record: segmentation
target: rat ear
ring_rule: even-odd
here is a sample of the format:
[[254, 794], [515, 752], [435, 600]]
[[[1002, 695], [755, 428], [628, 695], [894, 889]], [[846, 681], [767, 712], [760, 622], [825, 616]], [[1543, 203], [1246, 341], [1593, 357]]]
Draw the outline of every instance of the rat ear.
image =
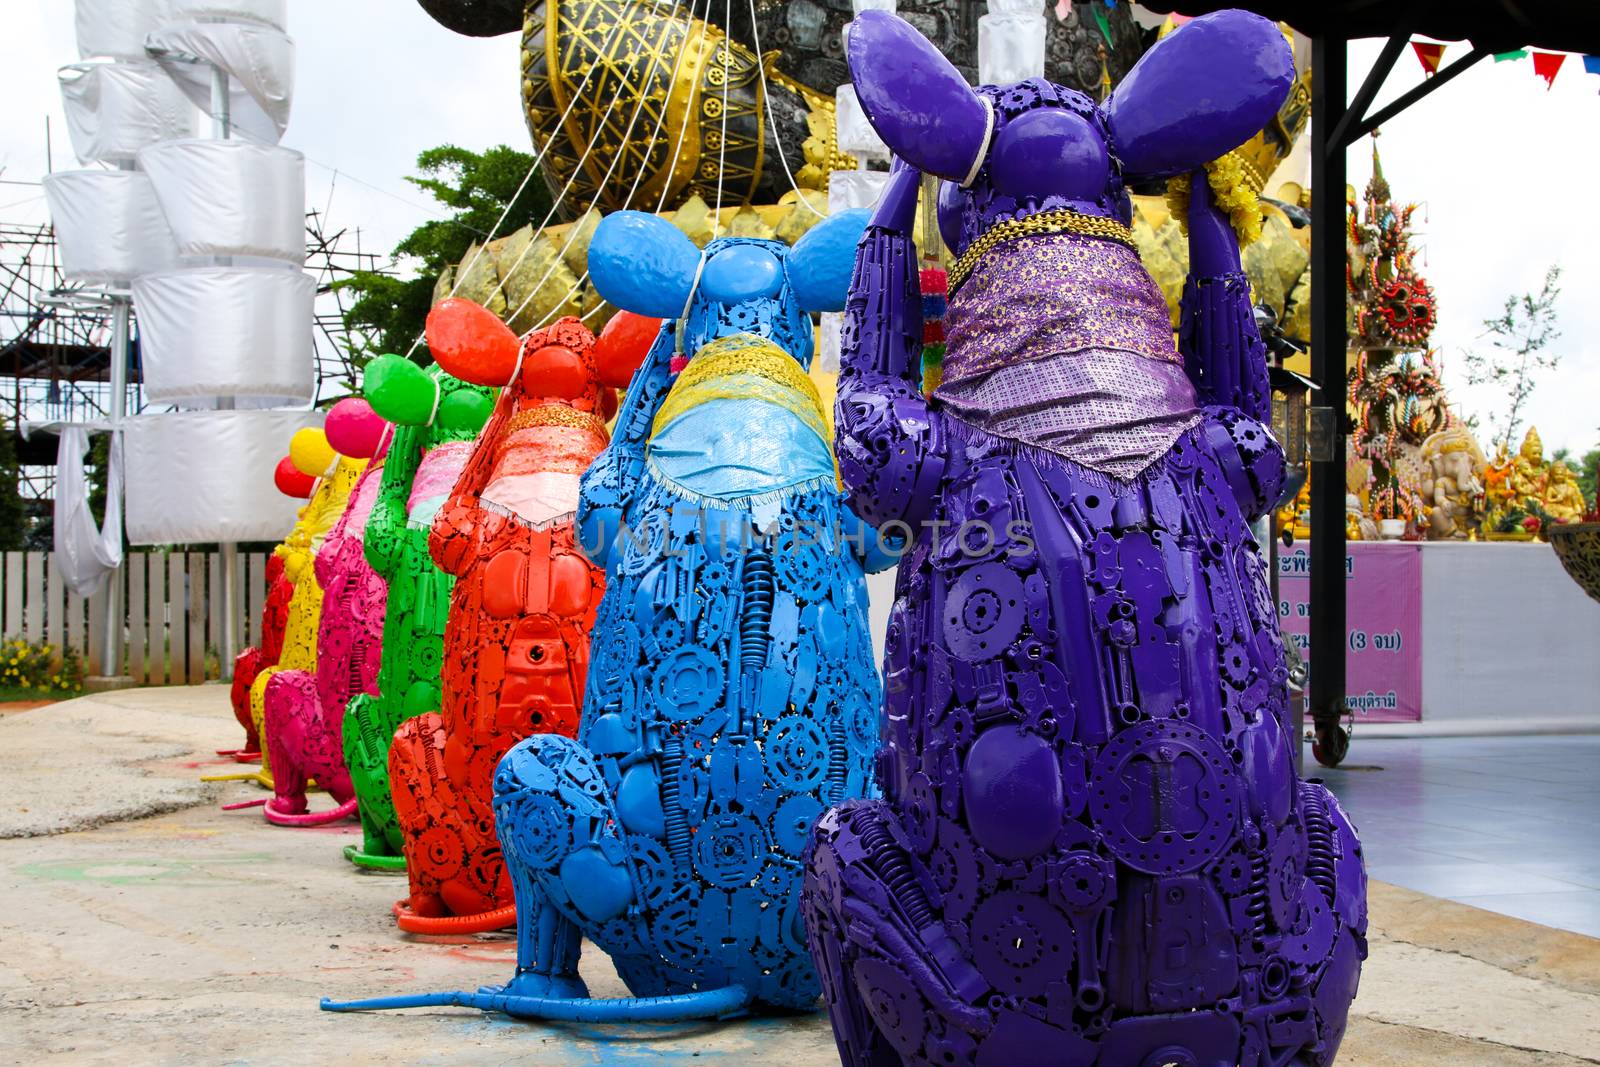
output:
[[854, 266], [855, 252], [870, 217], [868, 209], [854, 209], [827, 217], [805, 233], [785, 257], [785, 268], [790, 289], [802, 308], [808, 312], [843, 310]]
[[869, 123], [894, 154], [921, 171], [962, 183], [969, 182], [983, 161], [993, 129], [993, 113], [987, 101], [975, 93], [952, 63], [910, 23], [888, 12], [869, 10], [861, 12], [848, 26], [846, 48], [852, 84]]
[[1293, 85], [1294, 65], [1292, 50], [1275, 23], [1249, 12], [1229, 9], [1197, 17], [1156, 43], [1135, 65], [1114, 92], [1106, 107], [1115, 150], [1126, 176], [1133, 180], [1169, 177], [1196, 168], [1244, 144], [1274, 118]]
[[588, 247], [588, 271], [595, 288], [607, 302], [638, 315], [676, 319], [681, 315], [690, 295], [701, 253], [685, 234], [660, 216], [625, 209], [608, 215], [598, 224]]
[[472, 301], [461, 298], [448, 298], [434, 307], [427, 316], [425, 330], [429, 351], [444, 370], [453, 376], [478, 385], [499, 387], [508, 384], [516, 365], [520, 343], [515, 333], [491, 312]]
[[428, 371], [400, 355], [384, 354], [373, 359], [364, 369], [362, 387], [364, 397], [380, 417], [397, 425], [426, 425], [431, 421], [440, 397], [439, 387]]
[[596, 341], [593, 350], [599, 384], [608, 389], [626, 389], [638, 367], [642, 364], [660, 331], [662, 323], [660, 318], [641, 316], [624, 310], [617, 313], [606, 323]]
[[520, 31], [524, 24], [524, 0], [418, 0], [419, 4], [428, 15], [443, 26], [459, 34], [477, 37], [489, 37]]

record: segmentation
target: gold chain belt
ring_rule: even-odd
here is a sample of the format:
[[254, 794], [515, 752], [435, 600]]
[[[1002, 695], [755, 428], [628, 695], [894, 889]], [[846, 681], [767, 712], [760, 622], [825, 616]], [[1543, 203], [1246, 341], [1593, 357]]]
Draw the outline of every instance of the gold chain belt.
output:
[[565, 426], [588, 430], [605, 440], [608, 436], [604, 422], [593, 413], [585, 412], [560, 404], [543, 404], [516, 413], [506, 421], [502, 434], [508, 435], [519, 430], [540, 426]]
[[949, 270], [949, 286], [952, 293], [968, 278], [981, 259], [1001, 244], [1022, 237], [1047, 234], [1070, 233], [1115, 241], [1138, 253], [1131, 228], [1112, 218], [1088, 215], [1067, 209], [1060, 209], [1000, 223], [987, 230], [960, 255]]

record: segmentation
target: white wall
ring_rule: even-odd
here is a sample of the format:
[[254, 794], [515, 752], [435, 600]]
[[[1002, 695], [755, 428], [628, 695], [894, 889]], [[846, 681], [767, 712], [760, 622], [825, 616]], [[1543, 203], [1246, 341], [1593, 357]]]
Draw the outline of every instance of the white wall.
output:
[[1466, 722], [1477, 725], [1509, 725], [1520, 721], [1547, 728], [1553, 721], [1591, 727], [1600, 726], [1600, 607], [1568, 577], [1548, 544], [1506, 544], [1438, 543], [1423, 546], [1423, 723]]

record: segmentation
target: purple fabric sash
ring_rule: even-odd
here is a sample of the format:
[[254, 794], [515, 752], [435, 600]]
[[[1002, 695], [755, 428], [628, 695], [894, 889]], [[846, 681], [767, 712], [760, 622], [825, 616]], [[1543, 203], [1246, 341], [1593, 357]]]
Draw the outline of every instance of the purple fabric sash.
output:
[[1112, 242], [1069, 233], [1017, 239], [996, 249], [951, 299], [945, 322], [948, 340], [944, 381], [934, 396], [955, 414], [986, 432], [1044, 448], [1117, 478], [1130, 479], [1143, 470], [1199, 419], [1193, 387], [1182, 368], [1163, 296], [1132, 250]]

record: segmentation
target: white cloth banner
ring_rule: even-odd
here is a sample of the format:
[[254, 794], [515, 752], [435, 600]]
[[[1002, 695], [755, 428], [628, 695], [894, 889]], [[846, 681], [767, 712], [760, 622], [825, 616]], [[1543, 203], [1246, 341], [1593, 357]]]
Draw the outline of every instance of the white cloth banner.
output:
[[[887, 171], [839, 170], [830, 173], [828, 190], [830, 215], [853, 209], [875, 207], [887, 185], [889, 175]], [[840, 369], [843, 313], [823, 312], [820, 317], [820, 340], [818, 355], [821, 370], [835, 373]]]
[[276, 145], [285, 131], [291, 110], [294, 69], [294, 42], [276, 27], [256, 24], [187, 22], [167, 25], [147, 36], [145, 48], [199, 109], [211, 115], [212, 66], [220, 67], [230, 75], [230, 122], [246, 139]]
[[177, 250], [148, 176], [134, 171], [66, 171], [44, 177], [43, 184], [60, 249], [63, 273], [69, 280], [91, 284], [120, 284], [146, 272], [171, 269], [177, 262]]
[[54, 493], [53, 539], [59, 570], [74, 594], [87, 598], [99, 588], [105, 575], [122, 564], [123, 457], [120, 436], [112, 433], [108, 464], [104, 524], [97, 528], [89, 502], [89, 484], [83, 463], [90, 444], [85, 426], [69, 423], [59, 428], [56, 483]]
[[286, 268], [206, 267], [143, 275], [131, 286], [138, 315], [145, 391], [151, 403], [211, 402], [218, 397], [271, 398], [278, 404], [308, 403], [314, 395], [315, 377], [313, 323], [316, 282], [310, 275]]
[[1005, 85], [1031, 78], [1044, 76], [1048, 34], [1043, 3], [1038, 0], [988, 0], [989, 12], [978, 19], [978, 60], [980, 84]]
[[293, 150], [236, 140], [179, 140], [146, 147], [138, 156], [138, 165], [149, 176], [182, 255], [191, 256], [249, 256], [285, 260], [299, 267], [305, 259], [305, 172], [303, 155]]
[[275, 488], [274, 471], [296, 429], [321, 425], [323, 414], [312, 410], [190, 412], [132, 416], [125, 421], [127, 537], [133, 545], [280, 540], [291, 529], [302, 501], [286, 497]]
[[145, 60], [144, 42], [146, 35], [170, 18], [166, 0], [75, 0], [75, 31], [80, 54], [83, 58], [104, 57]]
[[263, 23], [283, 30], [287, 30], [287, 0], [167, 0], [172, 19], [212, 19], [228, 21], [246, 21]]
[[193, 136], [196, 131], [194, 107], [181, 89], [154, 62], [98, 62], [73, 64], [60, 68], [58, 75], [68, 130], [75, 154], [83, 164], [131, 162], [143, 146], [164, 140]]

